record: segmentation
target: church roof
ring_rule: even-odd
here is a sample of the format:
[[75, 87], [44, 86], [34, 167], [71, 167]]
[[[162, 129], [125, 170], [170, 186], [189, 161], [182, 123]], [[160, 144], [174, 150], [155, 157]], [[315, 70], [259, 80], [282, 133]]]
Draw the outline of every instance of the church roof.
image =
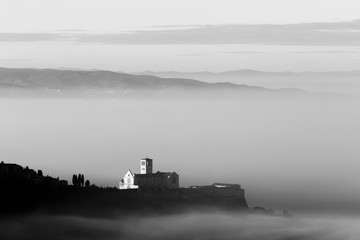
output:
[[154, 176], [164, 176], [179, 175], [175, 172], [163, 172], [157, 171], [156, 173], [142, 174], [136, 174], [134, 175], [138, 178], [142, 178]]
[[132, 172], [129, 168], [128, 170], [125, 174], [125, 176], [128, 172], [133, 176], [136, 174], [132, 173]]

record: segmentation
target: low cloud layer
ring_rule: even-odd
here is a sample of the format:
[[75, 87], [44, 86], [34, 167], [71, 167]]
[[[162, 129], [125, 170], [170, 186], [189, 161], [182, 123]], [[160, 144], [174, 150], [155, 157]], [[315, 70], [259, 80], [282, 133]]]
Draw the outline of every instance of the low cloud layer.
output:
[[86, 239], [180, 239], [220, 239], [275, 240], [287, 239], [298, 240], [349, 240], [356, 239], [360, 234], [359, 227], [360, 219], [352, 217], [289, 218], [255, 215], [243, 215], [218, 212], [211, 213], [190, 213], [178, 215], [151, 217], [121, 217], [113, 219], [93, 218], [87, 218], [72, 216], [32, 216], [5, 220], [1, 220], [0, 239], [67, 239], [71, 240]]
[[119, 44], [255, 44], [278, 45], [303, 45], [356, 46], [360, 46], [360, 20], [345, 22], [327, 22], [311, 23], [289, 24], [258, 24], [254, 25], [244, 24], [193, 26], [178, 28], [159, 28], [153, 27], [148, 29], [124, 32], [100, 33], [93, 33], [68, 31], [65, 33], [0, 33], [0, 41], [4, 42], [33, 41], [66, 41], [78, 43]]

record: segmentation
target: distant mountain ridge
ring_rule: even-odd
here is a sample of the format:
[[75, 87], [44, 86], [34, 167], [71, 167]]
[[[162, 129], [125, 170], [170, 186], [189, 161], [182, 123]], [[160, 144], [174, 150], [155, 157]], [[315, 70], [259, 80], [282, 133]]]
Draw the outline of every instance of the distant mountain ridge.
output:
[[35, 88], [71, 89], [78, 88], [94, 87], [99, 88], [111, 88], [134, 89], [159, 88], [179, 86], [186, 87], [194, 87], [207, 85], [206, 83], [194, 80], [174, 79], [170, 80], [152, 76], [138, 76], [122, 73], [108, 71], [98, 70], [93, 71], [89, 70], [84, 71], [80, 70], [66, 70], [44, 69], [18, 69], [0, 68], [0, 84], [6, 84], [20, 87]]
[[259, 71], [247, 69], [240, 69], [238, 70], [234, 70], [222, 72], [211, 72], [207, 71], [199, 72], [182, 72], [170, 71], [156, 72], [150, 71], [135, 73], [141, 75], [145, 74], [160, 77], [171, 78], [169, 77], [180, 78], [190, 78], [211, 83], [218, 82], [230, 82], [236, 84], [241, 84], [259, 86], [266, 88], [277, 89], [289, 88], [294, 89], [302, 89], [306, 91], [317, 92], [321, 92], [341, 94], [351, 94], [360, 95], [360, 84], [359, 80], [360, 76], [360, 70], [342, 71], [326, 71], [314, 72], [310, 71], [294, 72], [290, 71], [278, 72], [273, 72]]
[[67, 70], [45, 69], [0, 68], [0, 84], [5, 85], [31, 88], [32, 87], [36, 88], [40, 87], [60, 89], [87, 87], [114, 88], [145, 89], [157, 89], [174, 87], [193, 88], [198, 88], [227, 87], [233, 88], [240, 87], [244, 87], [255, 88], [249, 86], [230, 83], [208, 83], [197, 80], [178, 78], [164, 78], [143, 74], [145, 75], [133, 75], [124, 73], [101, 70]]
[[301, 71], [297, 72], [293, 71], [261, 71], [249, 69], [236, 69], [238, 70], [233, 70], [218, 72], [205, 71], [191, 72], [169, 71], [147, 71], [137, 72], [131, 73], [137, 75], [146, 75], [166, 77], [175, 76], [181, 77], [188, 76], [202, 76], [209, 75], [218, 76], [235, 75], [242, 76], [240, 75], [247, 76], [290, 76], [303, 75], [301, 76], [308, 75], [346, 75], [350, 76], [353, 75], [360, 76], [360, 70], [342, 71], [321, 71], [317, 72], [313, 71]]
[[125, 73], [116, 72], [101, 70], [68, 70], [46, 69], [10, 68], [0, 68], [0, 93], [10, 89], [15, 90], [44, 92], [60, 94], [67, 92], [79, 92], [83, 95], [119, 95], [142, 92], [161, 92], [182, 91], [191, 92], [192, 90], [205, 92], [228, 91], [236, 92], [241, 91], [261, 92], [274, 91], [269, 89], [241, 84], [237, 84], [226, 82], [209, 83], [197, 80], [181, 78], [163, 78], [146, 74], [142, 75], [133, 75]]

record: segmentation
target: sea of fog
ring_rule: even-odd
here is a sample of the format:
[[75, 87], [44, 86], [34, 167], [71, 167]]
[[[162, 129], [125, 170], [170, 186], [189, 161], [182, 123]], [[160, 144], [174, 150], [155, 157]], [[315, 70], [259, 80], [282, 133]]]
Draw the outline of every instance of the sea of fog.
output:
[[[358, 173], [360, 168], [360, 122], [359, 101], [352, 99], [333, 99], [329, 98], [293, 99], [288, 96], [280, 99], [182, 99], [0, 99], [0, 159], [5, 162], [12, 162], [35, 169], [42, 169], [44, 174], [70, 181], [73, 173], [83, 173], [87, 179], [99, 186], [117, 186], [124, 173], [130, 168], [135, 173], [139, 172], [139, 160], [146, 156], [154, 158], [154, 171], [176, 171], [180, 176], [180, 185], [184, 187], [191, 185], [204, 185], [216, 182], [239, 183], [245, 190], [246, 198], [250, 206], [261, 206], [292, 211], [351, 213], [360, 212], [360, 182]], [[103, 225], [99, 225], [99, 231], [121, 224], [126, 224], [106, 220]], [[298, 221], [296, 225], [316, 231], [315, 226], [307, 222]], [[249, 224], [255, 229], [260, 229], [264, 226], [241, 221], [240, 226]], [[78, 218], [69, 218], [77, 224], [92, 224]], [[237, 233], [233, 235], [224, 235], [221, 239], [232, 239]], [[291, 222], [280, 220], [280, 224], [293, 226]], [[174, 224], [185, 219], [169, 218]], [[175, 227], [169, 227], [167, 234], [177, 231]], [[229, 226], [230, 231], [237, 228], [237, 222]], [[197, 227], [188, 225], [196, 236]], [[56, 218], [50, 218], [50, 222], [63, 221]], [[326, 222], [331, 229], [331, 220]]]
[[150, 239], [159, 240], [164, 239], [229, 240], [241, 239], [252, 240], [340, 240], [359, 240], [360, 232], [359, 227], [360, 219], [352, 216], [326, 216], [316, 217], [312, 216], [291, 218], [257, 215], [250, 215], [220, 212], [189, 212], [184, 214], [153, 216], [123, 216], [120, 212], [118, 217], [112, 218], [90, 218], [75, 216], [47, 215], [33, 215], [22, 217], [15, 217], [4, 220], [0, 218], [0, 238], [13, 240], [30, 239], [45, 240], [49, 239], [58, 240], [62, 239], [73, 240], [87, 239], [102, 240], [125, 239], [129, 240]]

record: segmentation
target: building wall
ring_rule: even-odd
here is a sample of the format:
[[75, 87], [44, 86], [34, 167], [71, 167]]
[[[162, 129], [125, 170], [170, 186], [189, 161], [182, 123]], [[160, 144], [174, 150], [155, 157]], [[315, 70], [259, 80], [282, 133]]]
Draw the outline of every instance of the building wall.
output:
[[167, 176], [167, 179], [166, 184], [168, 188], [179, 188], [179, 175], [175, 173], [173, 173], [169, 176]]
[[140, 187], [163, 187], [172, 189], [175, 188], [179, 188], [179, 178], [178, 174], [174, 173], [155, 173], [153, 174], [139, 174], [135, 175], [135, 184], [139, 186]]

